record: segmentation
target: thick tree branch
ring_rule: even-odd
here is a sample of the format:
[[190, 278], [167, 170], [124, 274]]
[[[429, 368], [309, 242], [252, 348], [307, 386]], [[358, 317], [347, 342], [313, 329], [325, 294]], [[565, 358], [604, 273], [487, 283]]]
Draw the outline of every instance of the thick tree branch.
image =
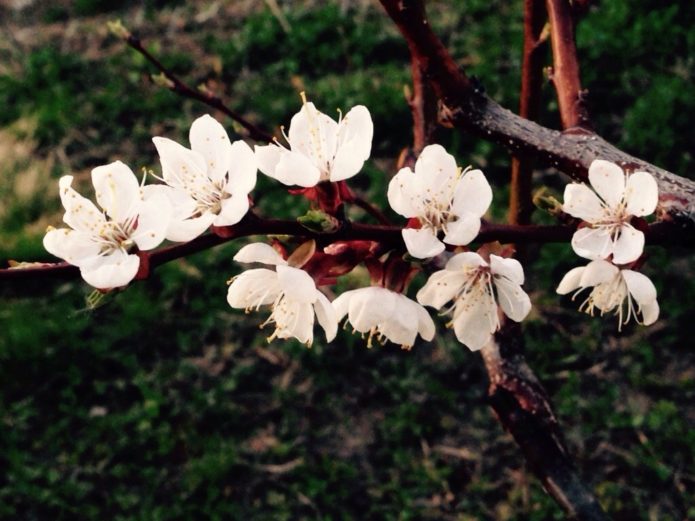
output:
[[510, 432], [522, 450], [531, 469], [541, 482], [544, 488], [571, 517], [583, 521], [608, 521], [607, 517], [591, 491], [583, 484], [572, 463], [547, 393], [526, 362], [523, 353], [523, 338], [519, 324], [508, 321], [481, 352], [490, 380], [489, 401], [503, 427]]
[[193, 89], [176, 76], [171, 70], [166, 67], [142, 45], [141, 39], [129, 32], [122, 36], [124, 41], [132, 48], [138, 52], [143, 56], [163, 74], [167, 81], [166, 86], [172, 91], [181, 96], [199, 101], [222, 112], [241, 125], [247, 131], [250, 138], [258, 141], [269, 142], [273, 142], [274, 136], [248, 121], [244, 116], [225, 105], [223, 101], [218, 97], [209, 92]]
[[421, 0], [379, 0], [397, 25], [408, 42], [420, 57], [425, 73], [444, 105], [440, 115], [453, 125], [467, 130], [485, 139], [507, 147], [515, 155], [532, 155], [546, 165], [555, 167], [578, 180], [586, 180], [588, 168], [592, 161], [599, 158], [615, 162], [628, 169], [639, 169], [651, 172], [657, 180], [660, 192], [660, 208], [664, 218], [670, 217], [684, 220], [689, 227], [688, 235], [695, 234], [695, 182], [676, 175], [623, 152], [600, 137], [584, 129], [573, 129], [563, 132], [552, 130], [527, 120], [502, 107], [486, 95], [479, 86], [475, 86], [458, 67], [429, 26]]
[[552, 45], [553, 63], [552, 81], [556, 89], [563, 128], [581, 127], [586, 128], [590, 127], [585, 101], [586, 94], [581, 88], [579, 69], [575, 39], [575, 22], [571, 5], [569, 0], [547, 0], [546, 4], [550, 25], [550, 32]]
[[434, 132], [437, 127], [437, 118], [438, 110], [436, 97], [429, 82], [423, 76], [423, 67], [415, 50], [411, 48], [411, 71], [413, 90], [407, 101], [411, 110], [413, 122], [413, 145], [412, 149], [414, 157], [418, 157], [422, 151], [424, 147], [431, 143]]

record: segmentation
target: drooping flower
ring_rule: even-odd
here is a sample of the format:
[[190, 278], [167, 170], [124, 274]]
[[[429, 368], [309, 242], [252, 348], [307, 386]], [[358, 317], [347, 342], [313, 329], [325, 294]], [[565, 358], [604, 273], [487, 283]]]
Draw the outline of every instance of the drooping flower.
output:
[[371, 347], [373, 337], [380, 341], [387, 339], [405, 349], [410, 349], [413, 345], [418, 334], [426, 341], [430, 341], [434, 337], [435, 329], [434, 323], [424, 307], [410, 299], [404, 295], [382, 287], [372, 286], [344, 292], [332, 302], [339, 322], [347, 314], [349, 322], [356, 331], [368, 335], [368, 347]]
[[289, 145], [288, 149], [278, 143], [262, 146], [256, 146], [255, 151], [260, 171], [284, 184], [292, 186], [311, 187], [322, 181], [338, 182], [354, 176], [360, 171], [365, 161], [369, 158], [373, 134], [373, 123], [368, 109], [361, 105], [355, 106], [337, 122], [325, 114], [317, 110], [313, 103], [307, 101], [302, 92], [303, 105], [300, 111], [292, 117], [288, 133], [284, 136]]
[[208, 114], [194, 120], [189, 135], [191, 150], [167, 138], [154, 137], [153, 141], [159, 154], [162, 167], [162, 178], [167, 185], [154, 185], [147, 187], [148, 191], [164, 193], [170, 199], [174, 207], [174, 216], [167, 232], [167, 239], [179, 242], [189, 241], [204, 232], [210, 225], [227, 226], [239, 222], [249, 209], [248, 193], [255, 187], [257, 171], [256, 159], [250, 147], [241, 140], [231, 143], [223, 126]]
[[603, 160], [594, 160], [589, 168], [589, 179], [593, 190], [583, 184], [574, 183], [567, 185], [564, 195], [563, 211], [586, 222], [589, 225], [576, 231], [572, 239], [572, 246], [577, 255], [591, 260], [606, 259], [612, 255], [612, 262], [616, 264], [626, 264], [637, 260], [643, 251], [645, 241], [643, 232], [634, 228], [630, 223], [633, 216], [643, 217], [654, 213], [658, 200], [658, 186], [652, 175], [647, 172], [636, 172], [628, 175], [616, 164]]
[[125, 286], [137, 275], [140, 263], [139, 257], [132, 252], [136, 247], [140, 250], [151, 250], [163, 242], [172, 214], [172, 208], [167, 198], [156, 194], [147, 196], [131, 169], [120, 161], [92, 169], [91, 177], [96, 193], [96, 199], [103, 211], [71, 188], [73, 176], [64, 176], [59, 180], [60, 195], [65, 211], [63, 220], [71, 228], [49, 229], [42, 242], [48, 252], [80, 268], [81, 275], [87, 283], [99, 289], [107, 289]]
[[[586, 266], [572, 269], [564, 276], [557, 289], [557, 293], [562, 295], [574, 292], [573, 299], [582, 291], [588, 288], [593, 288], [588, 296], [580, 305], [579, 309], [593, 316], [594, 310], [598, 309], [601, 315], [612, 311], [618, 316], [619, 330], [633, 318], [639, 323], [645, 325], [653, 324], [659, 317], [659, 308], [656, 289], [650, 279], [641, 273], [627, 269], [621, 269], [604, 260], [594, 260]], [[640, 320], [639, 314], [643, 315]]]
[[337, 331], [337, 320], [331, 303], [323, 293], [318, 290], [314, 281], [309, 274], [301, 269], [291, 266], [269, 245], [262, 243], [255, 243], [243, 247], [233, 259], [239, 262], [246, 263], [257, 262], [275, 266], [275, 270], [263, 268], [247, 270], [233, 279], [229, 287], [227, 299], [231, 307], [248, 310], [256, 310], [265, 305], [271, 306], [271, 316], [261, 325], [274, 324], [276, 328], [267, 341], [277, 338], [294, 338], [310, 346], [313, 338], [314, 314], [324, 330], [328, 343], [335, 338]]
[[[462, 173], [456, 164], [454, 157], [446, 152], [441, 145], [430, 145], [424, 148], [415, 165], [415, 173], [407, 167], [400, 170], [389, 183], [388, 192], [388, 199], [392, 208], [401, 215], [408, 218], [417, 218], [421, 228], [406, 228], [401, 232], [409, 253], [415, 257], [424, 258], [436, 256], [445, 249], [444, 243], [455, 245], [467, 245], [479, 234], [482, 217], [487, 210], [492, 200], [492, 191], [483, 173], [479, 170], [472, 170]], [[440, 231], [445, 233], [443, 242], [436, 237]]]
[[421, 304], [440, 309], [451, 300], [453, 305], [444, 310], [443, 314], [452, 314], [452, 319], [448, 326], [453, 328], [458, 340], [473, 351], [481, 349], [499, 328], [498, 303], [504, 313], [513, 320], [518, 322], [524, 319], [531, 309], [530, 297], [520, 288], [524, 281], [523, 268], [517, 260], [491, 255], [489, 265], [479, 254], [472, 252], [464, 252], [453, 256], [446, 264], [445, 269], [435, 272], [417, 294], [417, 299]]

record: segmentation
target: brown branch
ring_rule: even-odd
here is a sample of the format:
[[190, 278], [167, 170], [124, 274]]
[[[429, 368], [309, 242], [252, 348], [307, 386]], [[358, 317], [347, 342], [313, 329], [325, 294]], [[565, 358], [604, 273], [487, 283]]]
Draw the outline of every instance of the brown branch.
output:
[[523, 339], [520, 324], [507, 321], [496, 335], [481, 351], [490, 381], [488, 393], [490, 403], [502, 425], [513, 437], [524, 453], [531, 470], [538, 478], [545, 489], [572, 518], [584, 521], [608, 521], [607, 517], [593, 494], [581, 480], [571, 460], [555, 414], [546, 391], [527, 363], [523, 355]]
[[553, 63], [552, 81], [556, 89], [562, 125], [566, 129], [575, 127], [590, 128], [589, 120], [585, 102], [586, 93], [581, 89], [579, 66], [575, 41], [575, 22], [572, 9], [569, 0], [547, 0], [546, 5], [550, 22], [550, 32], [552, 45]]
[[[524, 0], [524, 36], [519, 115], [525, 119], [536, 120], [539, 113], [543, 75], [543, 58], [547, 48], [546, 39], [542, 38], [543, 29], [545, 25], [546, 15], [543, 0]], [[534, 163], [533, 158], [528, 156], [522, 158], [514, 157], [512, 161], [509, 212], [509, 222], [513, 224], [528, 224], [533, 210], [532, 195], [532, 177]]]
[[[353, 223], [346, 220], [345, 226], [334, 231], [322, 232], [312, 231], [294, 220], [262, 219], [250, 212], [239, 224], [215, 229], [213, 233], [200, 236], [186, 243], [179, 243], [156, 250], [138, 253], [142, 262], [146, 267], [145, 271], [141, 271], [139, 278], [147, 278], [150, 270], [173, 260], [200, 252], [235, 239], [255, 235], [284, 235], [316, 240], [322, 246], [338, 241], [364, 240], [379, 242], [386, 247], [404, 248], [400, 226]], [[480, 244], [497, 241], [504, 243], [554, 243], [569, 242], [575, 230], [572, 226], [560, 225], [528, 225], [524, 226], [483, 222], [475, 243]], [[80, 273], [78, 268], [65, 262], [56, 263], [37, 263], [25, 267], [0, 269], [0, 280], [24, 280], [44, 278], [74, 278]], [[680, 227], [672, 223], [657, 223], [649, 226], [645, 233], [647, 244], [675, 244], [683, 246], [695, 246], [695, 241], [684, 242]]]
[[424, 66], [425, 75], [431, 82], [436, 93], [444, 104], [440, 115], [451, 124], [471, 132], [485, 139], [506, 147], [516, 155], [530, 155], [536, 157], [544, 165], [553, 166], [579, 180], [586, 180], [588, 168], [592, 161], [599, 158], [615, 162], [628, 169], [641, 169], [652, 173], [657, 180], [660, 192], [660, 206], [665, 216], [684, 220], [690, 227], [687, 235], [692, 235], [695, 230], [695, 182], [676, 175], [623, 152], [597, 135], [583, 129], [561, 132], [549, 129], [520, 117], [502, 107], [486, 95], [479, 86], [474, 86], [464, 72], [460, 70], [430, 27], [420, 0], [380, 0], [385, 9], [400, 29], [406, 40], [418, 54]]
[[425, 72], [423, 65], [420, 61], [417, 53], [411, 48], [411, 73], [413, 86], [413, 90], [407, 101], [411, 111], [413, 122], [413, 141], [412, 152], [414, 157], [418, 157], [422, 151], [424, 147], [431, 143], [434, 132], [437, 127], [437, 117], [438, 111], [437, 104], [437, 100], [429, 82], [424, 77]]
[[220, 98], [207, 91], [203, 92], [192, 88], [186, 84], [174, 74], [171, 70], [166, 67], [142, 45], [141, 40], [136, 36], [128, 32], [123, 38], [128, 45], [142, 55], [163, 74], [168, 81], [166, 85], [173, 92], [181, 96], [199, 101], [222, 112], [241, 125], [247, 131], [250, 138], [258, 141], [271, 142], [275, 139], [273, 135], [263, 130], [249, 121], [242, 115], [236, 111], [226, 106]]

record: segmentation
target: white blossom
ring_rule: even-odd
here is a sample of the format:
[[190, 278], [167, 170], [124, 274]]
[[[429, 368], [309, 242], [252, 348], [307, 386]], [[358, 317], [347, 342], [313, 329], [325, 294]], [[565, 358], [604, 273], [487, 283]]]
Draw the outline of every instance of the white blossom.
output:
[[642, 217], [654, 213], [658, 200], [658, 186], [652, 175], [647, 172], [638, 172], [628, 175], [616, 164], [603, 160], [594, 160], [589, 168], [589, 179], [593, 190], [583, 184], [574, 183], [567, 185], [564, 195], [563, 211], [586, 222], [589, 226], [581, 228], [574, 233], [572, 240], [572, 246], [577, 255], [591, 260], [607, 258], [612, 255], [612, 262], [616, 264], [626, 264], [637, 260], [644, 250], [644, 233], [634, 228], [629, 222], [633, 216]]
[[167, 232], [167, 239], [179, 242], [189, 241], [204, 232], [210, 225], [225, 226], [239, 222], [249, 209], [248, 193], [255, 187], [257, 171], [256, 159], [250, 147], [241, 140], [231, 143], [223, 126], [208, 114], [196, 119], [191, 126], [189, 136], [191, 150], [167, 138], [154, 137], [153, 141], [159, 154], [162, 167], [162, 179], [169, 186], [155, 185], [146, 187], [148, 191], [164, 193], [174, 205], [174, 216]]
[[331, 303], [323, 293], [317, 289], [314, 281], [309, 274], [298, 268], [290, 266], [271, 246], [261, 243], [255, 243], [243, 247], [233, 259], [245, 263], [257, 262], [275, 266], [275, 270], [265, 268], [248, 270], [233, 278], [229, 287], [227, 299], [231, 307], [243, 309], [247, 311], [256, 310], [265, 305], [271, 306], [271, 316], [261, 325], [274, 324], [276, 328], [267, 341], [277, 338], [294, 338], [310, 346], [313, 338], [314, 314], [324, 330], [328, 343], [335, 338], [337, 331], [337, 320]]
[[[409, 253], [415, 257], [424, 258], [436, 256], [445, 249], [444, 243], [456, 245], [467, 245], [478, 235], [481, 224], [481, 218], [487, 210], [492, 200], [492, 191], [483, 173], [479, 170], [471, 170], [462, 173], [456, 164], [454, 157], [446, 152], [441, 145], [430, 145], [424, 148], [416, 163], [414, 172], [408, 167], [401, 169], [388, 184], [388, 199], [392, 208], [401, 215], [408, 218], [418, 218], [421, 228], [406, 228], [401, 232]], [[439, 232], [444, 232], [443, 244], [437, 237]]]
[[524, 281], [523, 268], [517, 260], [491, 255], [489, 265], [479, 254], [472, 252], [464, 252], [453, 256], [447, 263], [444, 269], [433, 273], [417, 295], [417, 300], [422, 304], [440, 309], [451, 300], [452, 304], [442, 314], [452, 314], [452, 319], [448, 326], [453, 328], [458, 340], [473, 351], [481, 349], [499, 328], [498, 302], [504, 313], [513, 320], [518, 322], [524, 319], [531, 309], [530, 297], [520, 288]]
[[302, 92], [303, 105], [300, 111], [292, 117], [288, 133], [283, 134], [290, 147], [286, 148], [277, 142], [266, 146], [256, 146], [255, 150], [260, 171], [284, 184], [311, 187], [322, 181], [336, 182], [350, 178], [357, 174], [370, 155], [373, 133], [373, 123], [368, 109], [361, 105], [355, 106], [337, 122], [325, 114], [317, 110], [313, 103], [307, 101]]
[[[573, 299], [581, 292], [588, 288], [593, 288], [588, 296], [581, 304], [579, 309], [593, 316], [594, 310], [598, 309], [601, 315], [613, 311], [618, 317], [619, 329], [633, 318], [640, 324], [649, 325], [655, 322], [659, 315], [659, 308], [656, 289], [650, 279], [641, 273], [627, 269], [621, 269], [604, 260], [594, 260], [586, 266], [572, 269], [564, 276], [557, 289], [557, 293], [562, 295], [574, 292]], [[643, 315], [640, 320], [639, 314]]]
[[373, 337], [382, 342], [387, 339], [405, 349], [410, 349], [413, 345], [418, 334], [426, 341], [430, 341], [434, 337], [435, 329], [434, 323], [424, 307], [404, 295], [382, 287], [372, 286], [344, 292], [333, 301], [333, 306], [339, 322], [347, 313], [349, 322], [356, 331], [368, 335], [368, 347], [371, 347]]
[[72, 189], [73, 176], [64, 176], [59, 180], [60, 197], [65, 210], [63, 220], [71, 228], [49, 229], [42, 242], [47, 251], [80, 268], [81, 275], [87, 283], [99, 289], [117, 288], [128, 284], [136, 275], [140, 264], [139, 257], [132, 252], [136, 247], [140, 250], [151, 250], [164, 240], [172, 213], [172, 209], [168, 199], [160, 195], [147, 195], [139, 184], [132, 170], [120, 161], [92, 169], [91, 177], [96, 193], [96, 199], [102, 210]]

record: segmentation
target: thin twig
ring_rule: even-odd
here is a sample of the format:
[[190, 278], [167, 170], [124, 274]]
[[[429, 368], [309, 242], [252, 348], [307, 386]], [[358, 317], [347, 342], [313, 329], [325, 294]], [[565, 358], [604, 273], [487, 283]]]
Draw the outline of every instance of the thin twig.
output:
[[250, 138], [258, 141], [267, 142], [272, 142], [274, 138], [273, 134], [268, 133], [249, 121], [239, 113], [225, 105], [223, 101], [218, 97], [207, 91], [204, 92], [190, 87], [179, 78], [146, 49], [139, 38], [131, 33], [129, 33], [122, 39], [132, 48], [141, 54], [165, 76], [168, 81], [167, 86], [170, 90], [181, 96], [199, 101], [222, 112], [245, 128]]
[[563, 128], [567, 129], [575, 127], [590, 128], [588, 113], [585, 102], [586, 94], [581, 88], [579, 68], [575, 38], [575, 22], [572, 8], [568, 0], [547, 0], [546, 5], [550, 22], [550, 30], [552, 46], [553, 62], [552, 80], [557, 92], [558, 102]]

